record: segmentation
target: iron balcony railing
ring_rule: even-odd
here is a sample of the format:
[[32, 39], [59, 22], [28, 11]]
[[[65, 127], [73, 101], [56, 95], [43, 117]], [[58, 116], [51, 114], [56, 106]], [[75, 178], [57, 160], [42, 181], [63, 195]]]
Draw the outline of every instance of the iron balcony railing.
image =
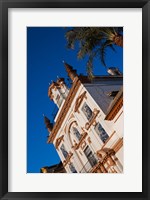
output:
[[97, 157], [96, 153], [94, 154], [92, 154], [87, 158], [88, 160], [81, 170], [80, 169], [80, 173], [90, 173], [90, 172], [93, 168], [99, 161], [98, 157]]

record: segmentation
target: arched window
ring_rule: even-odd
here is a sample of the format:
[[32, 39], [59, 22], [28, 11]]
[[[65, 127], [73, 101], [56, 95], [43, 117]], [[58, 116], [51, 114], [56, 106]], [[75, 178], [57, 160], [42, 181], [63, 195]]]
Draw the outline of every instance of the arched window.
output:
[[62, 144], [60, 148], [62, 153], [65, 158], [66, 159], [68, 155], [68, 153], [65, 148], [64, 144]]
[[73, 164], [71, 163], [69, 166], [70, 171], [73, 173], [77, 173], [77, 172]]
[[72, 131], [76, 138], [79, 140], [81, 139], [81, 135], [77, 128], [76, 127], [72, 127]]

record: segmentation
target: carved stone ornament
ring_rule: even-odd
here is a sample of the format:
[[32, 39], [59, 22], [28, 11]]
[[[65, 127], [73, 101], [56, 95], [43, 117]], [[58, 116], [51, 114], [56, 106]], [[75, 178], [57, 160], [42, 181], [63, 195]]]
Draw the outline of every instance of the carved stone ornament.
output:
[[57, 138], [55, 145], [56, 149], [58, 149], [58, 147], [63, 139], [64, 137], [64, 135], [60, 136], [62, 137]]
[[75, 108], [74, 111], [77, 112], [83, 100], [86, 96], [86, 91], [84, 91], [77, 99], [75, 104]]
[[85, 126], [86, 130], [90, 130], [88, 129], [92, 126], [91, 125], [95, 126], [96, 122], [96, 118], [98, 115], [100, 111], [95, 108], [94, 108], [91, 120], [85, 124]]
[[88, 135], [87, 132], [84, 132], [82, 135], [82, 136], [79, 142], [75, 147], [74, 145], [74, 149], [77, 150], [82, 144], [85, 140], [85, 139], [87, 136]]
[[64, 167], [69, 163], [71, 158], [73, 154], [72, 152], [69, 152], [67, 157], [66, 160], [63, 161], [63, 165]]

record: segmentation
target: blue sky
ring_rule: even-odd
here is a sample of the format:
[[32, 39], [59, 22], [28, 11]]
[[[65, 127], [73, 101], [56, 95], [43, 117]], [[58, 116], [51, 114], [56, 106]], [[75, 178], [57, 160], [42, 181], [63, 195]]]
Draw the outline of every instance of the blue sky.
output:
[[[64, 36], [67, 29], [60, 27], [28, 27], [27, 30], [27, 173], [39, 173], [41, 167], [46, 166], [50, 166], [59, 162], [60, 160], [54, 147], [53, 144], [47, 144], [47, 139], [48, 133], [45, 127], [43, 116], [43, 114], [47, 116], [50, 120], [53, 120], [52, 114], [56, 107], [54, 103], [48, 97], [48, 90], [49, 84], [52, 80], [56, 81], [57, 76], [66, 78], [66, 83], [68, 83], [67, 78], [68, 78], [62, 61], [64, 60], [75, 68], [79, 74], [81, 73], [86, 74], [86, 64], [87, 58], [80, 60], [77, 59], [77, 49], [71, 50], [66, 48], [66, 40]], [[123, 49], [120, 47], [115, 47], [117, 52], [114, 52], [108, 48], [106, 55], [106, 63], [108, 67], [118, 67], [123, 72]], [[95, 59], [94, 64], [94, 74], [99, 75], [107, 74], [105, 68], [101, 64], [101, 62], [97, 59]]]

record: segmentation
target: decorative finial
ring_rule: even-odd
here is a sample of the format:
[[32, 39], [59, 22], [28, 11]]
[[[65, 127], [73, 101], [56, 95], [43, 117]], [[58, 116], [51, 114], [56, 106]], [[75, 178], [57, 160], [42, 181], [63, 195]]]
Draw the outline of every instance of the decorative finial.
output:
[[73, 82], [74, 78], [78, 76], [76, 72], [76, 70], [74, 70], [72, 66], [65, 62], [64, 61], [64, 65], [68, 74], [68, 75]]
[[48, 132], [51, 132], [53, 127], [53, 125], [48, 118], [44, 115], [44, 122], [46, 126], [46, 127], [48, 130]]

